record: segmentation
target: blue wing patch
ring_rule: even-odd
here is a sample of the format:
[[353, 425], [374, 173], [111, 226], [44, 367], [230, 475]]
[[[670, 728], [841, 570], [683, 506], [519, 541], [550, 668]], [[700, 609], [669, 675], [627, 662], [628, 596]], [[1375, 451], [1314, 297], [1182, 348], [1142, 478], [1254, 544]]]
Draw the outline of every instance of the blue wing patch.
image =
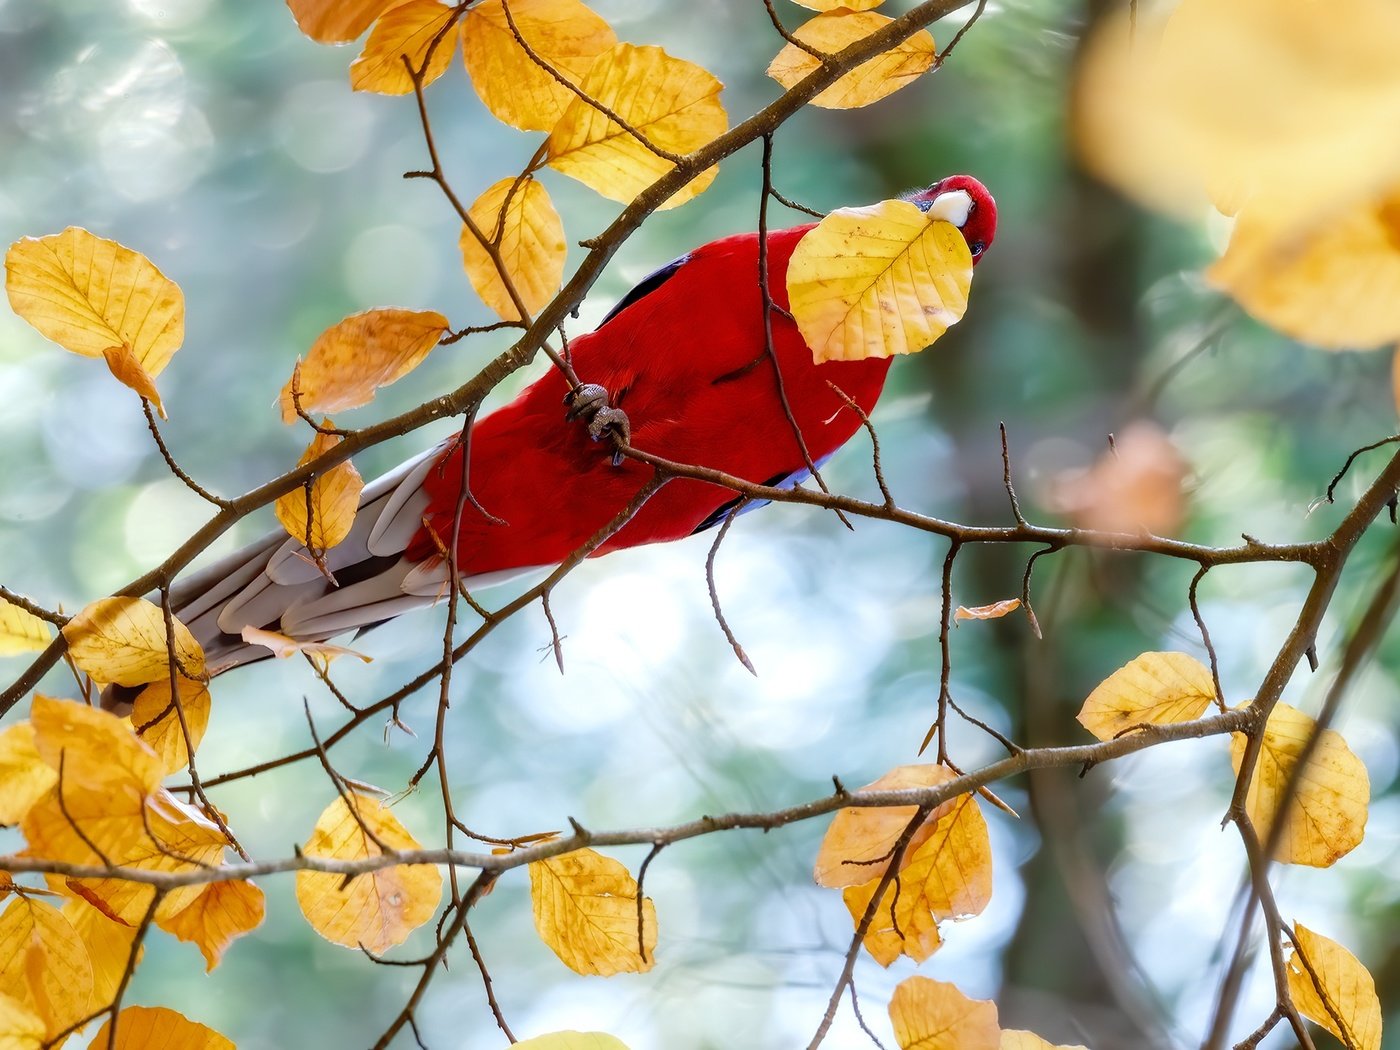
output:
[[[796, 471], [778, 475], [764, 483], [768, 487], [783, 489], [793, 489], [811, 478], [811, 472], [804, 467]], [[715, 510], [698, 526], [693, 530], [692, 535], [708, 530], [720, 524], [742, 501], [742, 497], [736, 497]], [[770, 501], [749, 501], [739, 512], [739, 516], [768, 505]], [[831, 454], [815, 462], [818, 469], [824, 466], [831, 458]]]

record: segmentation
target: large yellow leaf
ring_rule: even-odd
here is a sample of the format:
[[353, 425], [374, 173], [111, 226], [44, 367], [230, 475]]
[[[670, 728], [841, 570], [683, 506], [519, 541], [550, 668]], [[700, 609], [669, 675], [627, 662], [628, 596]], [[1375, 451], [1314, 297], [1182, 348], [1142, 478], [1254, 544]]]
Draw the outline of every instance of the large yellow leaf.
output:
[[[300, 870], [296, 878], [296, 898], [307, 921], [323, 938], [348, 947], [362, 946], [377, 954], [403, 942], [414, 929], [431, 919], [441, 898], [442, 878], [437, 868], [430, 865], [400, 865], [361, 875], [346, 883], [344, 876]], [[380, 800], [358, 792], [349, 792], [356, 810], [352, 813], [344, 798], [338, 798], [324, 810], [302, 852], [308, 856], [355, 860], [382, 855], [379, 843], [394, 851], [420, 849], [420, 844]], [[365, 835], [368, 827], [378, 842]]]
[[[567, 250], [562, 223], [544, 186], [531, 176], [517, 186], [514, 178], [503, 179], [486, 190], [472, 205], [469, 212], [476, 225], [490, 240], [500, 230], [498, 252], [507, 277], [528, 312], [534, 314], [551, 300], [560, 287]], [[465, 268], [472, 285], [486, 305], [507, 321], [521, 318], [497, 266], [472, 232], [464, 225], [459, 239]]]
[[[62, 906], [62, 913], [78, 934], [86, 947], [93, 974], [92, 1005], [98, 1006], [112, 1002], [121, 981], [130, 964], [132, 950], [138, 928], [110, 917], [95, 905], [80, 897], [70, 897]], [[145, 950], [138, 948], [137, 961]]]
[[62, 766], [62, 784], [65, 794], [75, 790], [126, 791], [134, 797], [141, 797], [155, 790], [165, 771], [156, 753], [135, 736], [125, 720], [111, 713], [74, 701], [49, 698], [40, 694], [33, 697], [31, 720], [37, 752], [52, 769], [57, 770]]
[[[455, 16], [454, 9], [435, 0], [406, 0], [384, 14], [375, 25], [362, 52], [350, 65], [350, 82], [353, 90], [395, 95], [413, 92], [413, 82], [403, 62], [405, 55], [415, 71], [422, 67], [430, 46]], [[455, 47], [455, 37], [448, 32], [439, 40], [424, 71], [424, 85], [439, 78], [450, 63]]]
[[898, 1046], [903, 1050], [998, 1050], [1000, 1036], [996, 1006], [993, 1002], [968, 999], [952, 984], [916, 976], [905, 980], [897, 986], [888, 1008]]
[[0, 656], [43, 650], [51, 641], [51, 630], [48, 623], [0, 597]]
[[1001, 1033], [1000, 1045], [999, 1050], [1088, 1050], [1081, 1044], [1063, 1045], [1053, 1044], [1032, 1032], [1021, 1030], [1004, 1030]]
[[[178, 711], [171, 699], [169, 678], [163, 678], [145, 687], [135, 698], [130, 719], [138, 735], [157, 755], [165, 772], [173, 773], [188, 765], [190, 746], [197, 750], [207, 728], [211, 710], [211, 698], [207, 684], [177, 676], [176, 685], [180, 706]], [[183, 728], [180, 719], [181, 711], [185, 717]], [[188, 745], [184, 734], [187, 727], [189, 736]]]
[[181, 940], [194, 942], [206, 959], [206, 973], [216, 967], [232, 941], [262, 925], [265, 915], [265, 895], [259, 887], [248, 881], [219, 881], [206, 884], [195, 899], [175, 914], [162, 917], [159, 921], [160, 927]]
[[1113, 673], [1091, 692], [1077, 716], [1078, 721], [1100, 740], [1109, 740], [1136, 726], [1190, 721], [1198, 719], [1216, 697], [1211, 671], [1189, 654], [1175, 652], [1149, 652], [1141, 654]]
[[374, 20], [403, 0], [285, 0], [302, 32], [318, 42], [332, 44], [349, 42], [358, 38]]
[[[127, 686], [143, 685], [168, 676], [170, 655], [163, 609], [144, 599], [128, 597], [111, 597], [97, 600], [83, 609], [62, 628], [73, 662], [97, 682]], [[186, 627], [174, 618], [174, 649], [179, 668], [187, 674], [198, 676], [204, 672], [204, 655], [200, 646]]]
[[[274, 508], [277, 518], [290, 536], [306, 546], [318, 563], [323, 553], [339, 543], [351, 532], [364, 483], [351, 461], [345, 460], [311, 480], [309, 495], [304, 485], [277, 498]], [[302, 466], [323, 455], [344, 440], [340, 435], [318, 432], [296, 465]]]
[[873, 206], [833, 211], [801, 239], [788, 265], [787, 283], [792, 313], [817, 362], [877, 358], [917, 352], [927, 347], [963, 316], [972, 274], [972, 258], [961, 232], [948, 222], [933, 220], [910, 201], [888, 200]]
[[0, 917], [0, 993], [18, 1000], [44, 1021], [48, 1035], [53, 1035], [86, 1016], [89, 1010], [93, 986], [92, 968], [82, 939], [56, 907], [25, 896], [16, 896]]
[[1293, 338], [1326, 349], [1371, 348], [1400, 341], [1400, 187], [1381, 200], [1349, 203], [1339, 198], [1324, 220], [1297, 232], [1281, 233], [1251, 205], [1246, 205], [1236, 223], [1227, 251], [1208, 271], [1207, 277], [1241, 304], [1253, 317]]
[[46, 794], [57, 781], [57, 772], [40, 756], [35, 743], [35, 733], [32, 725], [26, 721], [13, 724], [0, 732], [0, 825], [11, 825], [19, 822], [32, 805]]
[[[1295, 924], [1295, 946], [1287, 961], [1289, 994], [1298, 1011], [1333, 1034], [1352, 1050], [1380, 1050], [1382, 1026], [1381, 1008], [1372, 976], [1357, 958], [1335, 941]], [[1320, 990], [1300, 958], [1300, 952], [1319, 979]]]
[[[502, 122], [524, 130], [550, 131], [576, 96], [535, 61], [520, 45], [510, 27], [501, 0], [487, 0], [470, 9], [462, 25], [464, 58], [473, 86], [489, 110]], [[609, 24], [578, 0], [510, 0], [510, 15], [518, 31], [539, 58], [572, 84], [580, 84], [599, 55], [618, 42]]]
[[148, 398], [155, 392], [151, 378], [159, 374], [182, 343], [184, 332], [184, 300], [180, 288], [140, 253], [77, 227], [70, 227], [61, 233], [40, 238], [23, 238], [12, 245], [6, 255], [7, 290], [13, 310], [51, 340], [73, 352], [92, 357], [106, 357], [115, 377]]
[[619, 1039], [606, 1033], [594, 1032], [561, 1031], [523, 1040], [515, 1044], [516, 1050], [628, 1050]]
[[[688, 154], [713, 140], [727, 129], [727, 117], [718, 97], [723, 85], [703, 67], [671, 56], [658, 47], [618, 44], [598, 57], [581, 84], [582, 90], [623, 118], [652, 145], [672, 154]], [[571, 101], [547, 140], [548, 165], [586, 184], [605, 197], [627, 203], [675, 166], [591, 105], [576, 97]], [[713, 167], [695, 178], [661, 206], [674, 207], [701, 193], [715, 177]]]
[[283, 421], [289, 423], [297, 418], [292, 392], [295, 382], [300, 406], [307, 413], [332, 413], [370, 403], [377, 388], [391, 384], [416, 368], [448, 329], [447, 319], [436, 311], [416, 312], [398, 309], [377, 309], [354, 314], [322, 332], [279, 395]]
[[1393, 59], [1400, 44], [1400, 10], [1388, 0], [1230, 0], [1183, 0], [1164, 23], [1145, 12], [1131, 29], [1129, 11], [1107, 21], [1088, 45], [1076, 89], [1075, 126], [1086, 164], [1124, 190], [1152, 204], [1177, 210], [1202, 203], [1208, 195], [1229, 212], [1245, 200], [1276, 229], [1328, 218], [1345, 202], [1362, 202], [1400, 174], [1400, 157], [1390, 137], [1375, 130], [1400, 125], [1400, 68]]
[[638, 950], [638, 886], [622, 863], [587, 848], [529, 864], [534, 921], [538, 934], [568, 967], [582, 974], [608, 976], [623, 972], [644, 972], [652, 968], [657, 934], [655, 910], [649, 897], [642, 902], [643, 952]]
[[[1279, 862], [1321, 867], [1330, 866], [1363, 840], [1368, 811], [1369, 779], [1365, 766], [1336, 731], [1324, 729], [1306, 770], [1298, 779], [1296, 794], [1291, 798], [1275, 857]], [[1316, 731], [1316, 721], [1291, 706], [1277, 703], [1268, 720], [1257, 764], [1246, 799], [1246, 809], [1263, 839], [1268, 837], [1283, 800], [1283, 794], [1304, 747]], [[1232, 764], [1237, 774], [1247, 745], [1245, 736], [1233, 733], [1231, 747]]]
[[0, 993], [0, 1050], [45, 1050], [45, 1026], [43, 1020], [23, 1002], [11, 996]]
[[[837, 812], [824, 837], [814, 865], [814, 879], [819, 885], [835, 888], [861, 885], [881, 876], [888, 865], [892, 850], [918, 811], [918, 806], [893, 807], [848, 807]], [[935, 764], [915, 764], [896, 768], [859, 790], [878, 791], [930, 787], [953, 779], [954, 774], [946, 768]], [[953, 806], [955, 800], [949, 800], [929, 813], [906, 847], [901, 867], [908, 867], [917, 849], [932, 833], [939, 818]]]
[[[812, 104], [822, 108], [845, 109], [869, 105], [908, 85], [932, 67], [937, 54], [934, 40], [927, 30], [920, 30], [904, 41], [868, 60], [843, 76], [812, 99]], [[800, 26], [793, 34], [795, 38], [828, 55], [835, 54], [889, 24], [894, 20], [881, 14], [853, 10], [847, 5], [820, 14]], [[819, 59], [795, 44], [789, 42], [768, 66], [767, 75], [789, 89], [820, 67]]]
[[[902, 953], [920, 963], [941, 944], [936, 922], [980, 914], [990, 900], [992, 889], [992, 855], [987, 826], [973, 795], [960, 795], [940, 817], [927, 838], [884, 893], [865, 938], [865, 948], [886, 968]], [[879, 878], [865, 884], [845, 888], [843, 898], [857, 927], [879, 885]]]
[[117, 1019], [117, 1031], [115, 1042], [111, 1041], [111, 1019], [105, 1021], [87, 1050], [193, 1050], [235, 1050], [235, 1044], [217, 1032], [168, 1008], [132, 1006], [122, 1009]]

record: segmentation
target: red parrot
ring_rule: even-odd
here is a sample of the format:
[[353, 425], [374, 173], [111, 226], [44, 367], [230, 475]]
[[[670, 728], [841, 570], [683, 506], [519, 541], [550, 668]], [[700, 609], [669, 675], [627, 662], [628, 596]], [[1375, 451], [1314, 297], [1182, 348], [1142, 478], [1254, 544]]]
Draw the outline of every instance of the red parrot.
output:
[[[653, 474], [651, 467], [626, 458], [615, 464], [610, 445], [595, 443], [611, 428], [629, 428], [631, 445], [674, 461], [711, 467], [757, 483], [794, 484], [808, 475], [802, 453], [781, 404], [775, 375], [765, 356], [763, 309], [758, 283], [758, 235], [750, 232], [707, 243], [653, 273], [623, 298], [595, 331], [571, 340], [571, 364], [585, 385], [574, 392], [560, 371], [552, 368], [510, 403], [475, 422], [470, 439], [470, 500], [463, 509], [455, 552], [461, 579], [470, 590], [561, 562], [624, 509]], [[242, 640], [244, 627], [266, 628], [300, 640], [320, 641], [441, 601], [448, 589], [448, 568], [438, 546], [453, 534], [462, 477], [463, 442], [456, 435], [366, 486], [350, 536], [325, 555], [333, 582], [284, 534], [270, 536], [180, 582], [172, 592], [173, 609], [204, 647], [212, 674], [272, 655], [268, 649]], [[788, 258], [811, 224], [767, 234], [773, 346], [791, 408], [814, 462], [824, 461], [853, 436], [861, 420], [827, 384], [831, 381], [868, 412], [883, 388], [890, 359], [817, 363], [786, 310]], [[594, 554], [684, 537], [718, 523], [736, 500], [732, 490], [693, 480], [676, 478], [662, 488]], [[996, 203], [980, 181], [958, 174], [906, 198], [961, 228], [975, 264], [994, 239]]]

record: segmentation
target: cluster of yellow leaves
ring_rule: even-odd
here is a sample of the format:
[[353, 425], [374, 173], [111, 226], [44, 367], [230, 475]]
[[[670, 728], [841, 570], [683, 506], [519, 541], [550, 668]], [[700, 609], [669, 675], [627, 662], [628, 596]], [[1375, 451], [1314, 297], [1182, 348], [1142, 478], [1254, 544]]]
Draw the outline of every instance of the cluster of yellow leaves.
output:
[[816, 361], [857, 360], [918, 352], [928, 346], [964, 315], [972, 276], [972, 257], [961, 231], [950, 223], [930, 216], [908, 200], [888, 200], [870, 207], [835, 210], [802, 237], [788, 264], [787, 287], [791, 312]]
[[[123, 719], [80, 703], [35, 696], [29, 720], [8, 727], [0, 737], [0, 822], [18, 823], [27, 843], [24, 855], [76, 865], [178, 873], [219, 864], [227, 842], [215, 823], [159, 786], [164, 776], [188, 760], [182, 736], [177, 747], [170, 738], [168, 685], [163, 693], [152, 685], [138, 697], [137, 708], [152, 714], [148, 735], [160, 751], [136, 736]], [[49, 891], [65, 897], [61, 909], [40, 899], [46, 892], [7, 884], [15, 895], [0, 918], [0, 1034], [18, 1036], [35, 1030], [48, 1039], [110, 1003], [124, 975], [133, 968], [135, 935], [155, 897], [153, 886], [115, 878], [80, 878], [49, 875]], [[153, 912], [155, 924], [178, 938], [196, 944], [212, 970], [233, 940], [260, 925], [264, 912], [263, 892], [250, 882], [217, 882], [176, 887], [166, 892]], [[172, 1032], [184, 1026], [209, 1034], [188, 1046], [229, 1046], [226, 1040], [170, 1011], [121, 1012], [117, 1046], [154, 1046], [141, 1032]], [[131, 652], [103, 651], [124, 676], [139, 678], [134, 654], [144, 651], [149, 626], [132, 617], [114, 619], [98, 614], [86, 618], [89, 632], [103, 624], [132, 643]], [[207, 720], [207, 690], [193, 682], [187, 720], [194, 738]]]
[[1208, 199], [1237, 221], [1228, 248], [1208, 276], [1252, 314], [1288, 335], [1327, 348], [1371, 347], [1400, 341], [1400, 154], [1384, 129], [1400, 126], [1400, 68], [1393, 59], [1400, 42], [1400, 10], [1387, 0], [1341, 0], [1323, 5], [1310, 0], [1183, 0], [1164, 20], [1144, 14], [1132, 30], [1128, 14], [1107, 21], [1087, 49], [1076, 94], [1076, 128], [1084, 160], [1101, 176], [1150, 204], [1180, 212]]
[[46, 337], [78, 355], [104, 358], [113, 376], [154, 404], [163, 418], [166, 414], [154, 382], [181, 344], [184, 336], [184, 300], [180, 288], [140, 253], [77, 227], [69, 227], [59, 234], [16, 241], [6, 253], [6, 288], [12, 310]]

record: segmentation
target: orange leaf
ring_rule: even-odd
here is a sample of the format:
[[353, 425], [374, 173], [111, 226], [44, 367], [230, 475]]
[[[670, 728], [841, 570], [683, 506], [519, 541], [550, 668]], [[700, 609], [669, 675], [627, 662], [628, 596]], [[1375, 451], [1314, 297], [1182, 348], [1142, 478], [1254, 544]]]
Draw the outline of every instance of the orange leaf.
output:
[[189, 1020], [175, 1011], [162, 1007], [146, 1007], [135, 1006], [123, 1008], [118, 1016], [115, 1042], [111, 1041], [111, 1018], [105, 1022], [89, 1046], [88, 1050], [211, 1050], [236, 1050], [234, 1043], [210, 1028]]
[[120, 382], [137, 392], [140, 396], [151, 402], [162, 419], [168, 418], [153, 378], [142, 366], [127, 345], [108, 347], [102, 354], [113, 376]]
[[299, 27], [304, 34], [321, 43], [334, 44], [347, 43], [358, 38], [374, 20], [403, 0], [286, 0]]
[[897, 1043], [901, 1050], [998, 1050], [1000, 1037], [996, 1006], [993, 1002], [969, 999], [951, 984], [916, 976], [906, 979], [897, 986], [889, 1006], [889, 1011]]
[[[824, 837], [815, 862], [814, 877], [818, 884], [834, 888], [864, 884], [883, 875], [894, 847], [918, 811], [918, 806], [852, 807], [837, 812]], [[933, 764], [917, 764], [898, 767], [864, 787], [860, 791], [881, 791], [934, 786], [954, 778], [954, 774], [944, 767]], [[933, 832], [937, 821], [956, 803], [950, 800], [933, 809], [910, 840], [904, 851], [901, 868], [908, 866], [917, 850]]]
[[[173, 773], [189, 765], [189, 746], [197, 749], [206, 731], [211, 711], [211, 697], [206, 683], [177, 677], [176, 682], [179, 710], [172, 701], [169, 678], [161, 679], [145, 687], [135, 698], [130, 718], [139, 738], [156, 752], [166, 773]], [[184, 734], [187, 727], [189, 735], [188, 745]], [[180, 717], [182, 712], [184, 717], [183, 728]]]
[[[435, 0], [406, 0], [385, 13], [374, 26], [363, 51], [350, 66], [350, 82], [353, 90], [395, 95], [413, 92], [412, 80], [404, 64], [405, 56], [415, 71], [424, 67], [424, 85], [436, 81], [450, 64], [456, 43], [455, 36], [449, 33], [437, 38], [456, 16], [454, 9]], [[426, 69], [423, 64], [434, 40], [438, 40]]]
[[44, 1021], [48, 1035], [52, 1036], [88, 1014], [93, 986], [92, 967], [83, 941], [58, 909], [47, 903], [16, 895], [0, 917], [0, 993], [18, 1000]]
[[[348, 459], [313, 477], [309, 485], [309, 496], [306, 485], [277, 497], [274, 508], [278, 520], [290, 536], [304, 545], [319, 567], [325, 552], [345, 539], [353, 526], [363, 487], [361, 476]], [[318, 431], [298, 462], [299, 468], [320, 457], [343, 441], [340, 435]]]
[[[812, 104], [821, 108], [844, 109], [869, 105], [908, 85], [932, 68], [937, 54], [934, 40], [927, 30], [920, 30], [903, 41], [881, 52], [845, 74], [813, 98]], [[810, 19], [792, 34], [796, 39], [827, 55], [833, 55], [888, 25], [894, 19], [877, 13], [856, 11], [845, 5]], [[788, 43], [773, 60], [765, 72], [785, 88], [791, 88], [821, 66], [819, 59], [794, 43]]]
[[[129, 965], [137, 928], [114, 918], [82, 897], [71, 897], [62, 905], [62, 913], [78, 934], [86, 946], [93, 973], [92, 1004], [100, 1005], [111, 1002]], [[144, 948], [138, 950], [138, 964]]]
[[77, 702], [36, 695], [30, 710], [36, 749], [42, 758], [56, 771], [62, 766], [62, 784], [65, 795], [76, 790], [123, 791], [141, 797], [155, 790], [165, 773], [157, 755], [135, 735], [124, 720], [110, 713]]
[[233, 940], [261, 926], [265, 916], [265, 899], [263, 891], [253, 883], [245, 881], [218, 881], [206, 884], [200, 894], [180, 911], [159, 920], [160, 927], [183, 941], [190, 941], [198, 946], [206, 961], [206, 973], [216, 967]]
[[580, 974], [609, 976], [623, 972], [643, 972], [652, 969], [657, 932], [654, 906], [648, 898], [642, 901], [642, 944], [638, 946], [638, 885], [622, 863], [586, 848], [529, 864], [531, 896], [537, 933], [565, 964]]
[[953, 616], [956, 621], [968, 620], [989, 620], [1003, 617], [1022, 607], [1020, 598], [999, 601], [988, 605], [968, 608], [960, 605]]

